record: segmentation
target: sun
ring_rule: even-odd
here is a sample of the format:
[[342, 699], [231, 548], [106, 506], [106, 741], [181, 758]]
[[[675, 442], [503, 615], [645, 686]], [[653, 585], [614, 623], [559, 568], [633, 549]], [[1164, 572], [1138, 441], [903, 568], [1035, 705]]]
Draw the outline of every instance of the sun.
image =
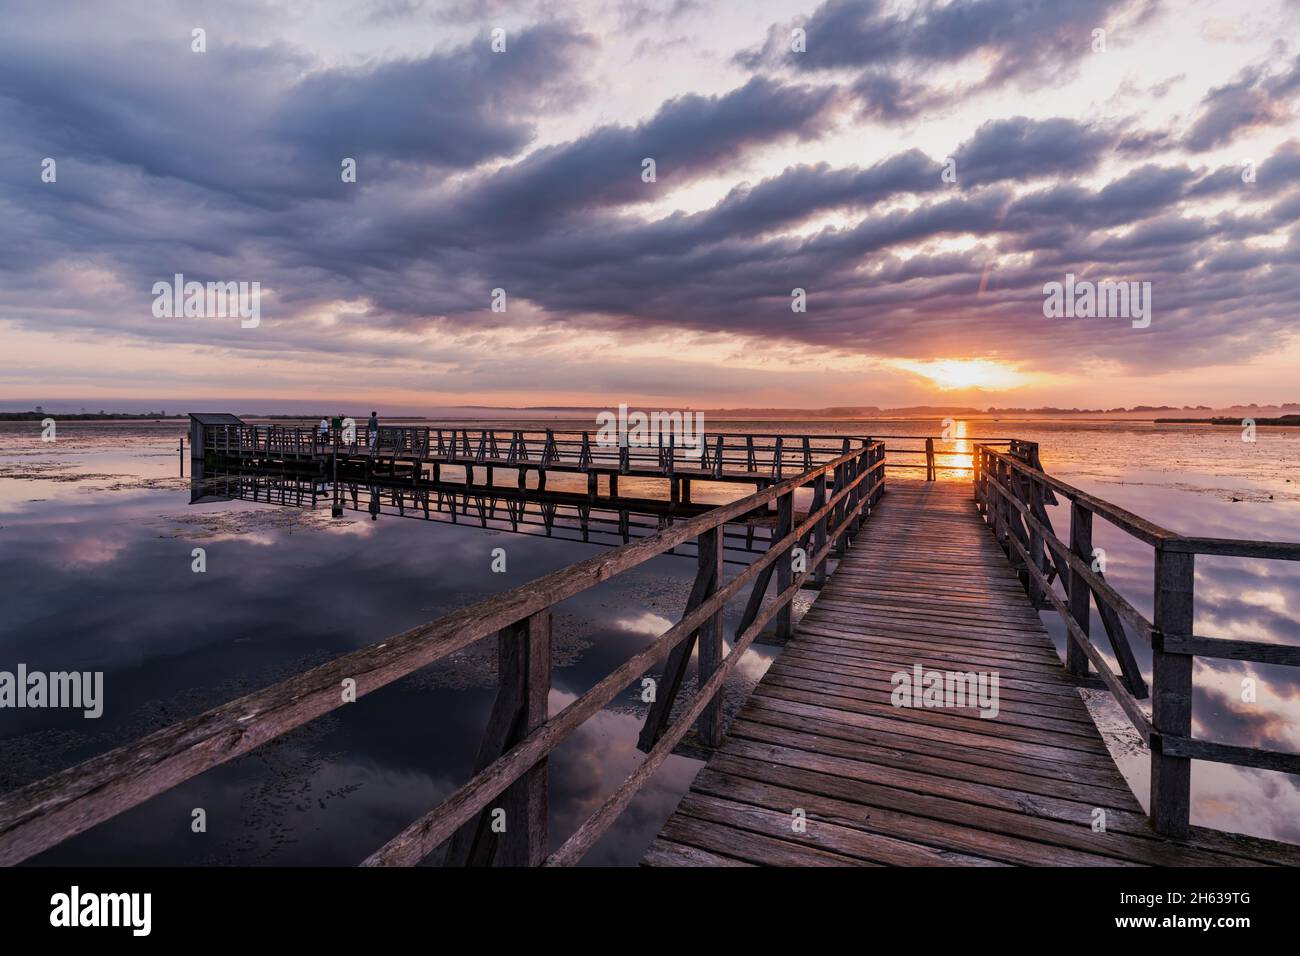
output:
[[1018, 387], [1030, 381], [1031, 376], [1018, 370], [1014, 365], [989, 359], [935, 359], [920, 361], [896, 360], [893, 364], [897, 367], [917, 374], [927, 379], [936, 387], [943, 390], [976, 389], [1000, 390]]

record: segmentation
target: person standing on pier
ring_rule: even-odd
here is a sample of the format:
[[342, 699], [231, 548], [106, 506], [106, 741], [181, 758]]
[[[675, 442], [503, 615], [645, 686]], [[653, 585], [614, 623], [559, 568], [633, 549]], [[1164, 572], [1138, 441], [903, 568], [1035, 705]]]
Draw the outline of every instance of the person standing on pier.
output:
[[379, 425], [377, 417], [377, 412], [372, 410], [368, 425], [368, 432], [369, 446], [373, 452], [377, 447], [379, 431]]

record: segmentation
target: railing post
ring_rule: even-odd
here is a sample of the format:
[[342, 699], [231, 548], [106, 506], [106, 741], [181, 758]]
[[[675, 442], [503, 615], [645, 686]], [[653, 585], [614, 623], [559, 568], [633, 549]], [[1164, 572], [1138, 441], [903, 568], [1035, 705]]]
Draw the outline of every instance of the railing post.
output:
[[[1043, 536], [1037, 526], [1028, 517], [1024, 522], [1029, 532], [1030, 567], [1046, 576], [1046, 561]], [[1041, 509], [1042, 495], [1038, 480], [1033, 475], [1027, 475], [1023, 477], [1029, 493], [1025, 496], [1025, 504], [1030, 517], [1036, 519]], [[1028, 578], [1030, 598], [1036, 609], [1044, 603], [1044, 592], [1037, 576], [1031, 570]]]
[[878, 485], [873, 495], [871, 503], [873, 508], [885, 491], [885, 486], [887, 467], [887, 448], [882, 441], [875, 450], [875, 458], [873, 463], [877, 462], [882, 463], [877, 475], [873, 476], [873, 483]]
[[[866, 480], [865, 478], [854, 487], [849, 496], [855, 512], [851, 527], [855, 534], [860, 528], [864, 519], [863, 510], [861, 506], [866, 488]], [[859, 452], [852, 460], [851, 480], [855, 480], [862, 476], [866, 468], [864, 453]]]
[[1011, 548], [1004, 537], [1010, 533], [1006, 526], [1006, 510], [1007, 504], [1001, 490], [1005, 487], [1004, 477], [1006, 469], [1004, 462], [1000, 459], [994, 459], [992, 465], [992, 480], [997, 487], [992, 490], [989, 509], [993, 519], [993, 527], [995, 540], [1006, 552]]
[[933, 437], [927, 437], [925, 441], [926, 467], [926, 481], [936, 481], [936, 476]]
[[1192, 633], [1194, 609], [1194, 554], [1167, 551], [1158, 545], [1155, 554], [1155, 586], [1152, 679], [1152, 719], [1150, 809], [1152, 824], [1158, 833], [1178, 839], [1187, 839], [1190, 825], [1190, 758], [1164, 755], [1163, 736], [1191, 737], [1193, 657], [1186, 654], [1170, 653], [1163, 650], [1164, 637], [1173, 636], [1189, 637]]
[[[656, 685], [655, 694], [638, 740], [637, 747], [646, 753], [654, 746], [668, 726], [672, 708], [681, 687], [697, 637], [703, 637], [707, 627], [703, 626], [698, 630], [691, 633], [671, 649]], [[721, 571], [720, 561], [722, 556], [721, 533], [716, 528], [701, 533], [697, 543], [697, 572], [683, 614], [689, 614], [716, 591]], [[716, 532], [719, 536], [716, 542], [712, 537]], [[701, 648], [701, 667], [704, 652]]]
[[[1076, 501], [1071, 501], [1070, 551], [1082, 561], [1090, 565], [1093, 558], [1092, 529], [1092, 512]], [[1070, 566], [1070, 578], [1068, 584], [1068, 602], [1072, 618], [1085, 635], [1090, 633], [1091, 588], [1078, 570]], [[1074, 676], [1084, 676], [1088, 674], [1089, 662], [1084, 651], [1069, 634], [1067, 629], [1065, 666], [1068, 673]]]
[[[698, 683], [701, 688], [722, 664], [724, 609], [720, 607], [700, 628], [698, 663]], [[710, 598], [722, 585], [725, 554], [725, 524], [701, 534], [698, 540], [699, 560], [702, 569], [707, 563], [713, 567], [712, 582], [704, 598]], [[720, 690], [699, 715], [697, 726], [700, 742], [706, 747], [719, 747], [722, 742], [722, 694]]]
[[[778, 498], [778, 514], [775, 532], [775, 537], [778, 541], [789, 535], [793, 529], [793, 491]], [[782, 593], [793, 583], [792, 550], [788, 547], [776, 561], [777, 595]], [[775, 620], [775, 636], [779, 643], [789, 639], [792, 632], [792, 601], [789, 601], [777, 612]]]
[[[498, 691], [474, 765], [477, 774], [547, 720], [552, 658], [550, 609], [545, 609], [498, 632]], [[451, 838], [444, 865], [457, 866], [539, 866], [548, 852], [547, 760], [542, 758], [504, 792], [498, 802], [462, 828]], [[505, 833], [498, 834], [492, 829], [492, 810], [504, 809]]]
[[[846, 512], [846, 498], [841, 498], [830, 511], [830, 528], [838, 528]], [[846, 467], [842, 463], [834, 467], [832, 489], [833, 494], [838, 494], [846, 484]], [[845, 549], [845, 534], [841, 533], [832, 539], [832, 547], [831, 554], [837, 558], [842, 557]]]
[[[814, 489], [811, 507], [811, 511], [815, 513], [825, 505], [827, 485], [825, 471], [814, 480]], [[815, 523], [813, 542], [813, 555], [819, 554], [824, 547], [827, 535], [827, 520], [824, 516]], [[816, 565], [814, 572], [814, 580], [817, 586], [821, 587], [826, 579], [826, 566], [828, 559], [824, 559]]]

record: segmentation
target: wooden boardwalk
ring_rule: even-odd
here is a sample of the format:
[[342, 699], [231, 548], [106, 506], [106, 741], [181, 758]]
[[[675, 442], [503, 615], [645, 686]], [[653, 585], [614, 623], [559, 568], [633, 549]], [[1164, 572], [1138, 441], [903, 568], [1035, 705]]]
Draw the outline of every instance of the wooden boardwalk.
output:
[[[891, 479], [888, 491], [742, 710], [645, 856], [646, 865], [1238, 865], [1300, 862], [1300, 848], [1194, 827], [1188, 842], [1158, 837], [1109, 753], [1009, 561], [978, 515], [968, 482], [910, 482]], [[986, 720], [976, 710], [893, 707], [891, 676], [919, 665], [926, 670], [998, 673], [999, 712]], [[1093, 827], [1104, 811], [1104, 833]]]

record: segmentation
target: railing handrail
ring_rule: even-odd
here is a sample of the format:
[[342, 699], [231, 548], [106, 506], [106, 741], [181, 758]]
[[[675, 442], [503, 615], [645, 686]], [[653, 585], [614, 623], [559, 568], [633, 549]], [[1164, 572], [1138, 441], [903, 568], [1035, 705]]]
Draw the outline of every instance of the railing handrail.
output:
[[[694, 715], [711, 703], [723, 680], [765, 623], [778, 613], [788, 618], [790, 602], [807, 575], [815, 573], [883, 488], [884, 444], [874, 441], [744, 497], [668, 527], [657, 534], [605, 552], [338, 658], [298, 675], [168, 727], [0, 797], [0, 866], [19, 862], [350, 702], [339, 690], [352, 680], [353, 701], [492, 634], [548, 615], [551, 607], [694, 538], [716, 533], [719, 528], [777, 500], [788, 514], [795, 491], [811, 483], [823, 491], [818, 508], [729, 583], [714, 587], [708, 600], [693, 609], [657, 640], [478, 774], [448, 801], [460, 801], [439, 817], [441, 830], [461, 825], [521, 776], [581, 722], [574, 715], [594, 713], [628, 683], [610, 684], [615, 675], [627, 674], [629, 680], [665, 656], [751, 579], [762, 583], [764, 592], [776, 560], [814, 532], [822, 545], [809, 560], [807, 570], [792, 578], [787, 568], [778, 575], [778, 599], [762, 609], [751, 594], [755, 613], [745, 615], [750, 623], [689, 706]], [[679, 719], [653, 748], [645, 763], [661, 762], [685, 730]], [[824, 497], [826, 476], [835, 474], [834, 496]], [[398, 837], [434, 832], [418, 824]], [[593, 838], [588, 827], [569, 840]], [[609, 802], [597, 814], [608, 824]], [[611, 800], [631, 799], [622, 787]], [[827, 520], [838, 521], [826, 539]], [[396, 853], [396, 839], [384, 849]]]
[[[714, 438], [721, 437], [728, 439], [792, 439], [842, 443], [845, 439], [857, 443], [878, 439], [929, 440], [955, 443], [964, 442], [984, 444], [1008, 444], [1018, 439], [995, 436], [965, 437], [946, 437], [942, 435], [856, 434], [826, 434], [795, 432], [771, 433], [717, 431], [707, 429], [699, 434]], [[541, 440], [549, 432], [554, 436], [574, 436], [563, 441], [580, 444], [583, 434], [591, 435], [601, 430], [595, 427], [584, 429], [511, 428], [483, 428], [471, 426], [456, 426], [452, 427], [401, 425], [380, 425], [379, 433], [436, 432], [464, 434], [468, 433], [476, 438], [485, 435], [509, 436], [518, 433]], [[310, 425], [229, 423], [203, 425], [204, 430], [264, 432], [275, 434], [295, 433], [320, 435], [319, 429]], [[358, 435], [367, 432], [365, 422], [357, 422], [355, 426]], [[800, 451], [799, 446], [791, 445], [786, 448], [791, 454]], [[326, 434], [333, 435], [337, 430], [332, 427]], [[920, 449], [897, 449], [901, 451], [915, 451]]]
[[[458, 465], [519, 466], [587, 472], [618, 469], [619, 474], [656, 473], [675, 478], [679, 471], [696, 471], [684, 477], [750, 480], [754, 475], [782, 480], [788, 468], [806, 469], [857, 444], [866, 445], [878, 440], [924, 442], [923, 447], [887, 447], [894, 457], [918, 456], [924, 461], [893, 461], [893, 469], [925, 471], [927, 480], [936, 480], [938, 469], [966, 474], [975, 471], [969, 446], [976, 442], [972, 437], [945, 435], [888, 434], [875, 436], [701, 431], [689, 452], [674, 439], [628, 443], [603, 441], [598, 427], [593, 445], [591, 429], [452, 427], [409, 425], [379, 425], [373, 447], [364, 423], [356, 426], [350, 441], [340, 442], [342, 432], [331, 424], [324, 434], [313, 426], [237, 423], [204, 426], [208, 446], [219, 452], [235, 449], [243, 456], [286, 454], [302, 457], [331, 452], [406, 459]], [[1033, 444], [1009, 437], [984, 436], [978, 441], [986, 445], [1008, 445], [1012, 451]], [[617, 433], [625, 439], [628, 430]]]

